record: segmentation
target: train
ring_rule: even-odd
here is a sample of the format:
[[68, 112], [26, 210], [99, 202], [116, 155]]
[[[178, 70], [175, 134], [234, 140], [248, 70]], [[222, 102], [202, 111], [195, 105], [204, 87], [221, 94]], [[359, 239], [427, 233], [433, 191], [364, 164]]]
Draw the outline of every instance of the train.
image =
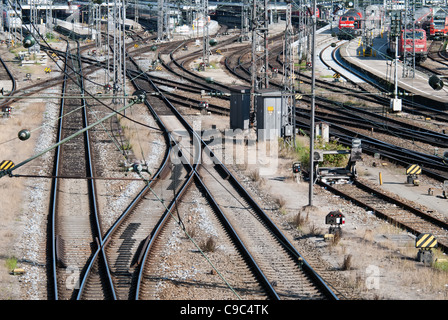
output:
[[[427, 40], [429, 37], [429, 31], [434, 12], [432, 8], [428, 7], [422, 7], [415, 11], [414, 17], [414, 21], [409, 21], [406, 28], [403, 28], [400, 32], [398, 43], [398, 57], [402, 58], [405, 52], [413, 52], [415, 49], [415, 62], [420, 63], [426, 60], [428, 56]], [[388, 54], [395, 58], [396, 38], [391, 36], [389, 39], [389, 46], [387, 50]], [[406, 38], [406, 44], [404, 44], [404, 38]], [[415, 35], [415, 42], [412, 40]]]
[[[399, 39], [398, 40], [398, 56], [402, 57], [404, 53], [405, 47], [407, 52], [413, 52], [415, 47], [415, 59], [416, 63], [420, 63], [426, 60], [428, 55], [427, 40], [426, 32], [422, 27], [417, 29], [411, 30], [412, 29], [401, 30]], [[390, 55], [395, 56], [395, 47], [396, 45], [394, 36], [389, 39], [389, 46], [387, 50]], [[404, 37], [406, 37], [406, 46], [404, 43]], [[412, 40], [415, 35], [415, 42]]]
[[348, 10], [344, 14], [339, 17], [338, 28], [338, 40], [344, 39], [348, 39], [349, 40], [361, 34], [363, 26], [363, 21], [364, 13], [362, 10], [353, 8]]
[[14, 29], [19, 30], [22, 28], [22, 21], [21, 12], [17, 10], [9, 9], [3, 9], [3, 19], [4, 27], [10, 31]]
[[[302, 16], [302, 15], [310, 17], [311, 15], [312, 17], [312, 7], [303, 7], [302, 10], [300, 10], [292, 11], [291, 14], [292, 18], [297, 18]], [[320, 10], [317, 6], [316, 9], [316, 18], [320, 18]]]
[[440, 40], [448, 36], [448, 17], [446, 13], [442, 10], [438, 10], [438, 11], [434, 13], [430, 20], [425, 29], [427, 34], [428, 39]]
[[345, 39], [350, 40], [357, 36], [361, 35], [364, 25], [367, 29], [380, 28], [385, 14], [384, 7], [377, 5], [368, 5], [365, 10], [354, 8], [348, 10], [343, 14], [339, 17], [338, 28], [338, 40]]

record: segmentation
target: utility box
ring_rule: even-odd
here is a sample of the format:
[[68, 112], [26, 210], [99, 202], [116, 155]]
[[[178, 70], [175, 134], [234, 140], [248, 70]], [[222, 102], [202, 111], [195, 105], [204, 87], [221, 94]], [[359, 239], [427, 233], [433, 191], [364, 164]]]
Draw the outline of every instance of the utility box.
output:
[[250, 87], [240, 86], [236, 87], [233, 87], [230, 97], [230, 129], [240, 129], [245, 130], [249, 129], [250, 123]]
[[402, 110], [402, 101], [401, 99], [393, 98], [395, 99], [391, 99], [390, 104], [390, 109], [394, 112], [401, 112]]
[[282, 95], [280, 91], [269, 89], [261, 89], [256, 92], [256, 109], [257, 131], [257, 136], [259, 140], [264, 141], [277, 139], [281, 134], [283, 105], [286, 105], [283, 100], [285, 99]]
[[319, 122], [315, 124], [315, 131], [317, 136], [321, 136], [323, 141], [325, 142], [329, 142], [329, 131], [330, 129], [328, 123], [320, 122]]

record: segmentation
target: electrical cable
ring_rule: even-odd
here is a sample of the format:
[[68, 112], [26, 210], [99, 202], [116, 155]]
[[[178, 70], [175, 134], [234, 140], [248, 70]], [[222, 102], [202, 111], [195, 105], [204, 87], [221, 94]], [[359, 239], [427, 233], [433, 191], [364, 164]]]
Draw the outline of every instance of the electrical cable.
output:
[[[118, 114], [131, 121], [135, 121], [138, 124], [149, 128], [154, 130], [161, 131], [159, 128], [152, 127], [127, 117], [125, 114], [118, 113], [117, 111], [110, 107], [105, 104], [88, 91], [85, 91], [90, 97], [98, 102], [110, 110], [117, 113]], [[34, 28], [37, 34], [48, 47], [51, 48], [51, 47], [46, 40], [41, 34], [38, 29], [34, 24], [34, 23], [29, 24]], [[74, 83], [78, 83], [72, 79], [70, 75], [66, 72], [56, 63], [55, 59], [51, 56], [50, 55], [50, 59], [54, 62], [55, 62], [58, 67], [62, 73], [66, 74], [68, 78], [72, 80]], [[17, 11], [11, 3], [11, 0], [7, 0], [11, 7], [13, 7], [17, 15]], [[85, 76], [77, 74], [80, 76], [84, 78], [85, 80], [90, 81], [90, 80], [85, 77]], [[76, 74], [78, 73], [69, 66], [69, 70], [70, 69]], [[23, 10], [21, 5], [22, 4], [18, 3], [20, 10]], [[32, 34], [30, 30], [28, 29], [27, 29], [30, 34]], [[23, 24], [23, 17], [21, 17], [22, 22]], [[26, 25], [25, 28], [27, 28]]]
[[[148, 181], [139, 173], [139, 174], [144, 181], [147, 182], [148, 189], [150, 190], [157, 199], [163, 206], [167, 212], [176, 223], [182, 230], [190, 241], [191, 241], [196, 248], [211, 266], [216, 272], [228, 287], [235, 295], [240, 301], [242, 299], [228, 281], [216, 267], [213, 263], [188, 232], [185, 227], [181, 221], [182, 220], [176, 220], [176, 218], [168, 207], [166, 206], [164, 202], [156, 193], [150, 186]], [[173, 205], [177, 207], [177, 202]]]

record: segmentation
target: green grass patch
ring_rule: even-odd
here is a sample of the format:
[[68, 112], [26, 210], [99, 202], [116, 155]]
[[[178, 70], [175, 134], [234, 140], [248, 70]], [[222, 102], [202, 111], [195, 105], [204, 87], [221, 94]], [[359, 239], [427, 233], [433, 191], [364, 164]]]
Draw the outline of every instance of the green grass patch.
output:
[[448, 271], [448, 261], [446, 260], [436, 260], [434, 263], [433, 267], [438, 270], [446, 272]]
[[[296, 144], [294, 150], [291, 151], [289, 155], [290, 157], [294, 158], [294, 161], [300, 161], [303, 167], [309, 167], [309, 163], [310, 149], [309, 145], [302, 139], [296, 139]], [[346, 166], [348, 162], [349, 156], [348, 154], [324, 154], [324, 160], [320, 164], [320, 166], [325, 167], [341, 167]], [[318, 136], [314, 145], [314, 150], [349, 150], [349, 148], [344, 146], [335, 141], [330, 140], [329, 142], [322, 141], [322, 137]], [[280, 141], [279, 145], [282, 150], [287, 149], [283, 141]]]
[[5, 263], [7, 268], [9, 268], [7, 269], [11, 271], [14, 270], [17, 266], [17, 258], [13, 257], [11, 257], [7, 259]]

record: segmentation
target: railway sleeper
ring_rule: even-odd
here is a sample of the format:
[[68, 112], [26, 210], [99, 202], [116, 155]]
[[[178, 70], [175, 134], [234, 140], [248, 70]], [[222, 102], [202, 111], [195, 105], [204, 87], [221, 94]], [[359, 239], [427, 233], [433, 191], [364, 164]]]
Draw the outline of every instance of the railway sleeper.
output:
[[58, 267], [62, 268], [66, 268], [68, 266], [67, 265], [64, 258], [65, 258], [65, 242], [61, 235], [57, 235], [55, 240], [56, 242], [56, 246], [55, 244], [56, 250], [56, 259]]

